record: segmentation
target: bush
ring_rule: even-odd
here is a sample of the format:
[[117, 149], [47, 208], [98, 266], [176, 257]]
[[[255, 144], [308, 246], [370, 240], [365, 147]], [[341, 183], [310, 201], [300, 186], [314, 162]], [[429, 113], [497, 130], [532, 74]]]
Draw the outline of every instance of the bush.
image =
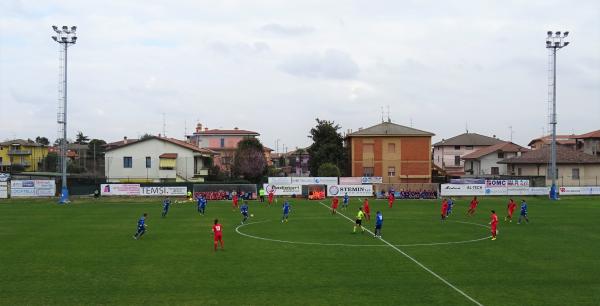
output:
[[318, 176], [323, 177], [338, 177], [340, 176], [340, 172], [339, 168], [335, 165], [331, 163], [323, 163], [325, 164], [320, 165], [318, 169]]

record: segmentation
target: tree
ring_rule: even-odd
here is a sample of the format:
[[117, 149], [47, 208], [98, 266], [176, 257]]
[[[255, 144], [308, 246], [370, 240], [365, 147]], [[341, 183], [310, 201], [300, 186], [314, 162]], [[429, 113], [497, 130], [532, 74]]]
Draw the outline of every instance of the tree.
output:
[[309, 169], [311, 174], [319, 173], [319, 168], [322, 164], [331, 163], [335, 165], [338, 169], [342, 169], [342, 174], [346, 168], [348, 158], [346, 149], [344, 148], [343, 141], [343, 136], [337, 131], [341, 128], [333, 121], [321, 120], [316, 118], [317, 125], [311, 129], [309, 137], [313, 140], [313, 144], [308, 148], [309, 160]]
[[44, 171], [53, 172], [57, 171], [58, 159], [58, 154], [55, 152], [49, 152], [42, 160], [42, 167]]
[[78, 144], [87, 144], [89, 141], [90, 140], [88, 136], [82, 135], [84, 134], [80, 131], [77, 132], [75, 143]]
[[232, 172], [236, 175], [253, 182], [259, 182], [265, 172], [267, 163], [264, 154], [264, 150], [263, 146], [257, 138], [246, 138], [238, 143], [234, 160]]
[[97, 157], [95, 158], [100, 158], [104, 155], [106, 143], [104, 140], [98, 139], [91, 139], [93, 140], [89, 141], [88, 148], [92, 158]]
[[325, 163], [318, 167], [318, 176], [323, 177], [338, 177], [341, 175], [339, 169], [335, 164], [331, 163]]
[[154, 136], [148, 133], [146, 133], [142, 135], [139, 140], [143, 140], [154, 137]]
[[45, 137], [38, 136], [35, 138], [35, 142], [39, 144], [41, 144], [47, 146], [50, 144], [49, 139]]

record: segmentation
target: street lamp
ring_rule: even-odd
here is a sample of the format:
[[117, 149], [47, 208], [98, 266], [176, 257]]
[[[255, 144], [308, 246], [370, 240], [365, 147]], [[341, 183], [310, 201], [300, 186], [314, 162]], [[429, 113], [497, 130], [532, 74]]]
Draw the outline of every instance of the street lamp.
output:
[[552, 58], [552, 83], [548, 85], [553, 87], [551, 90], [552, 94], [552, 113], [550, 119], [550, 123], [552, 126], [551, 158], [551, 166], [550, 170], [552, 182], [550, 193], [550, 197], [553, 201], [558, 199], [558, 192], [556, 184], [557, 177], [556, 156], [556, 126], [557, 122], [556, 109], [556, 55], [558, 50], [569, 45], [569, 42], [564, 41], [569, 34], [568, 30], [563, 33], [559, 31], [553, 32], [547, 31], [546, 47], [551, 52]]
[[53, 40], [61, 45], [61, 52], [60, 65], [62, 76], [59, 80], [59, 103], [57, 117], [57, 122], [59, 125], [59, 135], [62, 134], [62, 139], [60, 145], [60, 158], [62, 174], [62, 182], [61, 195], [59, 201], [60, 204], [64, 204], [69, 202], [68, 198], [67, 179], [66, 175], [67, 171], [67, 50], [70, 45], [74, 45], [77, 40], [76, 31], [77, 27], [73, 26], [69, 28], [68, 26], [63, 26], [60, 28], [54, 25], [52, 27], [56, 35], [51, 37]]

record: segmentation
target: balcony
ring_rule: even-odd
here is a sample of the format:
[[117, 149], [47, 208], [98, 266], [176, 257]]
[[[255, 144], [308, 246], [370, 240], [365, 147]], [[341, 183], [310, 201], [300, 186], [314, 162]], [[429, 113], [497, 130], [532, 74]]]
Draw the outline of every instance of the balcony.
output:
[[198, 169], [196, 170], [195, 171], [194, 176], [208, 176], [208, 169]]
[[32, 151], [30, 150], [9, 150], [8, 153], [8, 155], [31, 155]]

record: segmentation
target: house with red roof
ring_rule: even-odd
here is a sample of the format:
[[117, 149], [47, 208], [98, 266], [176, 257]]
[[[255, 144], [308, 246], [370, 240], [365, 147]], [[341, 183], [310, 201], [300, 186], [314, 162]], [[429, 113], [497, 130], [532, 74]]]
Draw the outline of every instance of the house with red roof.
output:
[[577, 149], [585, 153], [597, 156], [600, 156], [600, 130], [596, 130], [585, 134], [577, 135], [573, 137], [577, 144]]
[[[552, 139], [552, 135], [547, 135], [531, 140], [528, 145], [532, 150], [537, 150], [551, 145]], [[561, 146], [566, 148], [575, 149], [576, 145], [575, 135], [573, 134], [571, 135], [556, 135], [556, 140], [557, 146]]]
[[218, 153], [209, 149], [199, 147], [193, 144], [177, 139], [158, 136], [154, 136], [134, 141], [126, 138], [122, 141], [109, 143], [105, 155], [105, 173], [108, 182], [115, 183], [135, 182], [139, 183], [148, 182], [203, 182], [208, 174], [208, 170], [213, 160]]
[[511, 142], [504, 141], [493, 145], [481, 148], [475, 151], [461, 157], [464, 161], [464, 171], [467, 176], [495, 176], [508, 175], [507, 167], [506, 164], [499, 164], [498, 162], [506, 158], [516, 157], [530, 150]]
[[[236, 127], [232, 129], [209, 129], [198, 122], [194, 134], [186, 136], [189, 142], [197, 146], [209, 149], [218, 153], [214, 164], [220, 167], [222, 171], [228, 172], [230, 173], [233, 164], [238, 143], [242, 140], [248, 138], [255, 138], [261, 135], [259, 133], [252, 131], [240, 129]], [[271, 154], [273, 150], [265, 146], [264, 149], [264, 155], [268, 165], [272, 165]]]

